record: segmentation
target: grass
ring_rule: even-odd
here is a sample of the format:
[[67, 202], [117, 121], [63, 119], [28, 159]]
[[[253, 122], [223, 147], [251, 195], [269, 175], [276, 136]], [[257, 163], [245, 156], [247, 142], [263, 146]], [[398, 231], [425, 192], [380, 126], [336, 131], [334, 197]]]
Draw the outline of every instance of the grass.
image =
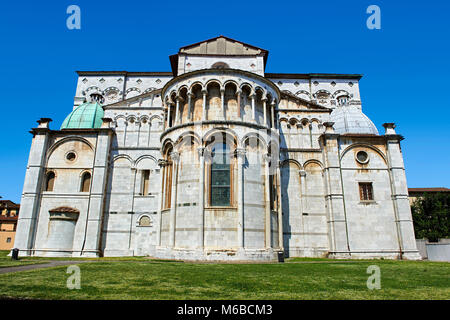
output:
[[12, 258], [7, 255], [11, 252], [8, 250], [0, 250], [0, 268], [5, 267], [10, 267], [26, 265], [33, 264], [41, 263], [44, 261], [40, 261], [32, 258], [21, 258], [18, 260], [12, 260], [10, 259]]
[[[322, 259], [293, 259], [283, 264], [200, 264], [156, 261], [140, 258], [128, 260], [96, 259], [95, 263], [80, 264], [81, 274], [81, 290], [68, 290], [65, 284], [70, 275], [66, 273], [67, 267], [59, 267], [0, 275], [0, 297], [28, 298], [35, 299], [450, 299], [450, 263], [432, 262], [396, 261], [379, 260], [350, 262]], [[381, 270], [381, 290], [368, 290], [366, 284], [368, 276], [366, 272], [368, 265], [378, 265]]]
[[0, 268], [5, 267], [11, 267], [27, 265], [36, 264], [40, 264], [52, 261], [88, 261], [139, 261], [143, 260], [147, 261], [149, 259], [145, 257], [138, 257], [137, 256], [131, 257], [118, 257], [98, 258], [94, 258], [60, 257], [19, 257], [19, 260], [12, 260], [10, 256], [7, 255], [11, 252], [8, 250], [0, 250]]

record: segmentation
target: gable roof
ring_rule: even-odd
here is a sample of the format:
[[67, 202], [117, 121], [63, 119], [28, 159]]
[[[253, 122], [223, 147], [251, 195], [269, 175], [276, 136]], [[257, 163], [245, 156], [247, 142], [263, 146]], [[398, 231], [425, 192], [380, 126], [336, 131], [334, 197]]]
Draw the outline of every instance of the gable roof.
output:
[[264, 49], [227, 37], [221, 35], [216, 37], [182, 47], [179, 49], [178, 53], [169, 57], [173, 74], [177, 77], [178, 59], [179, 54], [184, 54], [206, 56], [206, 55], [227, 56], [249, 56], [263, 55], [264, 65], [265, 67], [268, 55], [268, 51]]
[[295, 100], [301, 103], [305, 104], [309, 107], [316, 109], [321, 109], [327, 112], [331, 112], [333, 110], [329, 108], [328, 108], [314, 102], [306, 100], [291, 93], [292, 92], [285, 91], [281, 91], [281, 98], [287, 98]]
[[134, 102], [140, 99], [159, 93], [161, 93], [162, 89], [158, 88], [160, 89], [155, 89], [145, 93], [122, 100], [106, 105], [103, 106], [103, 108], [126, 105], [127, 103]]
[[182, 47], [179, 50], [180, 53], [189, 53], [225, 55], [253, 55], [263, 53], [268, 53], [268, 51], [264, 49], [227, 37], [221, 35], [216, 37]]

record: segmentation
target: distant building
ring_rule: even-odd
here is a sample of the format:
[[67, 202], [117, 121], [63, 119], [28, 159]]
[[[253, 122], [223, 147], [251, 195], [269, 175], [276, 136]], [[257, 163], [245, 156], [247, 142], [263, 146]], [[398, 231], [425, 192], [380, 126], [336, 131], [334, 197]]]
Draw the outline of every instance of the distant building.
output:
[[13, 202], [9, 200], [0, 200], [0, 250], [9, 250], [13, 248], [14, 241], [16, 230], [19, 211], [20, 205]]
[[450, 192], [450, 189], [442, 187], [437, 187], [439, 188], [408, 188], [408, 190], [410, 202], [411, 206], [417, 199], [417, 198], [421, 197], [425, 194], [423, 193], [435, 193], [446, 192]]

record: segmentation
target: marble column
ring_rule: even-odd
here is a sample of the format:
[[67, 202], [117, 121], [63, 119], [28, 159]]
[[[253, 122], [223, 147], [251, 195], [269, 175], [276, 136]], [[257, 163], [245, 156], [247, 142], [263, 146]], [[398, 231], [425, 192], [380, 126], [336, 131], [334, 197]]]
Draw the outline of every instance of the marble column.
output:
[[256, 109], [255, 105], [256, 101], [255, 102], [256, 94], [253, 93], [251, 96], [252, 110], [252, 121], [255, 122], [256, 120]]
[[226, 120], [226, 116], [225, 103], [225, 91], [224, 89], [220, 89], [221, 97], [221, 108], [222, 110], [223, 120]]
[[157, 243], [159, 247], [161, 244], [161, 238], [162, 218], [162, 212], [161, 214], [163, 204], [164, 190], [164, 168], [167, 163], [167, 161], [163, 159], [159, 159], [158, 161], [158, 165], [160, 168], [159, 174], [160, 176], [160, 190], [158, 198], [158, 211], [159, 223], [159, 227], [157, 235]]
[[245, 149], [241, 148], [236, 149], [237, 163], [237, 181], [238, 195], [237, 199], [238, 211], [238, 247], [243, 250], [244, 246], [244, 192], [243, 185], [244, 181], [243, 176], [243, 166], [245, 158], [245, 153], [246, 155]]
[[198, 190], [199, 194], [199, 203], [198, 208], [200, 220], [199, 233], [199, 248], [204, 248], [204, 208], [205, 194], [204, 189], [205, 173], [205, 163], [204, 154], [205, 148], [202, 147], [198, 148], [198, 149], [200, 164], [200, 173]]
[[175, 235], [176, 223], [177, 189], [178, 165], [180, 157], [178, 152], [172, 152], [170, 155], [173, 164], [172, 165], [172, 187], [171, 198], [170, 221], [169, 245], [169, 246], [174, 248], [175, 244]]
[[276, 129], [275, 126], [275, 110], [276, 104], [274, 100], [271, 104], [271, 110], [272, 114], [271, 121], [271, 127], [272, 129]]
[[193, 95], [190, 91], [187, 95], [188, 95], [188, 119], [191, 121], [193, 121], [193, 109], [191, 103], [192, 105], [192, 99]]
[[171, 104], [168, 104], [168, 116], [167, 125], [168, 129], [170, 127], [171, 115]]
[[202, 121], [206, 121], [207, 120], [206, 107], [207, 91], [208, 90], [202, 90], [203, 97], [202, 110]]
[[237, 106], [238, 118], [241, 119], [241, 90], [237, 90], [236, 92], [237, 100]]
[[278, 220], [278, 236], [279, 248], [284, 251], [283, 232], [283, 222], [282, 209], [281, 188], [281, 175], [280, 168], [281, 164], [280, 161], [277, 165], [277, 175], [276, 179], [277, 183], [276, 188], [277, 186], [277, 200]]
[[267, 113], [266, 106], [267, 98], [265, 98], [261, 101], [263, 101], [263, 122], [264, 126], [267, 126]]
[[174, 122], [175, 124], [179, 124], [181, 123], [180, 110], [180, 106], [179, 106], [181, 98], [179, 97], [177, 97], [176, 100], [176, 112]]
[[270, 181], [270, 172], [269, 168], [270, 164], [271, 156], [270, 154], [266, 154], [264, 155], [265, 165], [265, 170], [264, 174], [265, 182], [265, 244], [266, 248], [271, 248], [271, 218], [270, 197], [270, 188], [271, 190]]

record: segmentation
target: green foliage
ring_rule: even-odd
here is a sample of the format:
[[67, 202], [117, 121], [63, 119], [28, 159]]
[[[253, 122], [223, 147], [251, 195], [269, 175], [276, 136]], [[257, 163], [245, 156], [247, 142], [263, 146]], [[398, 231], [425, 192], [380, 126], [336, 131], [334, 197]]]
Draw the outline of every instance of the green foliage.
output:
[[415, 201], [412, 206], [412, 213], [416, 238], [421, 239], [426, 238], [430, 241], [435, 242], [442, 238], [446, 238], [450, 237], [450, 192], [440, 192], [438, 193], [426, 193]]

